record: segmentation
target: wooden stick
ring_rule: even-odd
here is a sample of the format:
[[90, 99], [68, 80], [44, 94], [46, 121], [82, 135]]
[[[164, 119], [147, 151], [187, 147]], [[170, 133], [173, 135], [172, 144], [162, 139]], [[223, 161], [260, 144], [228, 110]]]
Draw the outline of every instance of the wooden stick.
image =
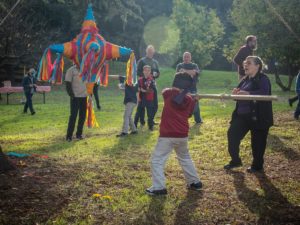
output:
[[278, 99], [278, 97], [274, 95], [239, 95], [221, 94], [192, 94], [192, 96], [199, 96], [201, 100], [202, 98], [213, 99], [218, 99], [225, 100], [229, 99], [236, 100], [249, 100], [266, 101], [277, 101]]

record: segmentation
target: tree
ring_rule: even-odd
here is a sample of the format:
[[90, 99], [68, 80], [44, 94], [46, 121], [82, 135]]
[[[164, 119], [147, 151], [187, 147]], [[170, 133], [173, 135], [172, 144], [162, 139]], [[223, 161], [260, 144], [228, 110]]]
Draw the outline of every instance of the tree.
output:
[[202, 67], [208, 65], [212, 60], [212, 54], [214, 50], [218, 48], [218, 43], [221, 39], [224, 33], [224, 28], [221, 22], [217, 16], [215, 10], [209, 9], [205, 7], [197, 5], [194, 5], [188, 1], [184, 0], [174, 0], [173, 4], [173, 12], [172, 17], [178, 27], [180, 31], [179, 45], [179, 49], [180, 55], [177, 56], [180, 57], [184, 51], [188, 51], [192, 53], [194, 61], [195, 61]]
[[[231, 15], [233, 24], [237, 27], [237, 32], [234, 33], [232, 41], [233, 45], [224, 49], [225, 55], [231, 60], [237, 50], [247, 35], [253, 34], [258, 36], [258, 47], [257, 54], [263, 58], [267, 62], [279, 62], [279, 65], [285, 66], [288, 68], [287, 72], [291, 77], [295, 76], [293, 69], [294, 65], [300, 63], [300, 40], [299, 36], [300, 32], [300, 25], [299, 27], [300, 16], [298, 10], [299, 0], [293, 0], [288, 1], [280, 0], [266, 0], [262, 1], [258, 0], [245, 1], [241, 0], [234, 0], [233, 3]], [[283, 90], [290, 90], [292, 78], [291, 78], [287, 87], [285, 87], [282, 83], [277, 73], [277, 81]]]

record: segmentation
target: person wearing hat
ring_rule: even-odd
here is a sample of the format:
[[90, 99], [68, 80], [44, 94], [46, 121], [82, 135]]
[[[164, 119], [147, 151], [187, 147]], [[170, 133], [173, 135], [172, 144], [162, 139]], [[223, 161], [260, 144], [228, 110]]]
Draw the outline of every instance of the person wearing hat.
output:
[[32, 99], [33, 94], [36, 90], [37, 84], [36, 86], [36, 81], [37, 81], [35, 77], [36, 72], [34, 68], [30, 68], [26, 76], [23, 78], [22, 83], [23, 88], [26, 99], [23, 112], [26, 113], [27, 113], [28, 107], [30, 110], [32, 116], [33, 114], [34, 116], [35, 112], [33, 108]]
[[189, 129], [188, 118], [192, 115], [196, 103], [199, 99], [198, 95], [194, 98], [187, 94], [193, 83], [192, 77], [186, 73], [176, 73], [173, 83], [172, 88], [167, 88], [162, 91], [164, 101], [164, 105], [161, 118], [160, 129], [160, 134], [154, 151], [152, 155], [151, 163], [152, 173], [152, 186], [145, 190], [148, 195], [163, 195], [167, 194], [164, 171], [165, 164], [172, 150], [175, 149], [176, 154], [185, 176], [188, 189], [195, 190], [199, 190], [202, 188], [202, 184], [199, 178], [195, 167], [189, 153], [188, 146], [188, 135]]

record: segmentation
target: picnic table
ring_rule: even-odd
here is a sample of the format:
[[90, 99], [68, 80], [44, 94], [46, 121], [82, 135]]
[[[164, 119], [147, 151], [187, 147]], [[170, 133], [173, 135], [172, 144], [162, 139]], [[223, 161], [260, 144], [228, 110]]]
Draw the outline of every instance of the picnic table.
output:
[[[17, 86], [19, 87], [15, 87], [11, 86], [9, 87], [5, 86], [0, 88], [0, 99], [2, 99], [1, 96], [1, 94], [5, 94], [6, 92], [7, 100], [7, 106], [9, 103], [9, 95], [15, 93], [19, 93], [23, 92], [23, 87]], [[38, 93], [44, 94], [43, 95], [43, 102], [45, 105], [45, 93], [51, 91], [51, 86], [37, 86], [36, 91]]]

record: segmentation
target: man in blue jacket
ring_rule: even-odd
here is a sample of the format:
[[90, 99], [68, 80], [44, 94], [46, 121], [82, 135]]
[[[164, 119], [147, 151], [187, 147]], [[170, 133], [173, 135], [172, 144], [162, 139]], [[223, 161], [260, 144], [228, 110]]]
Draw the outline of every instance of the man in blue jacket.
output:
[[28, 73], [23, 79], [22, 81], [22, 85], [24, 90], [24, 93], [26, 97], [26, 103], [25, 103], [23, 112], [27, 114], [28, 106], [32, 115], [36, 114], [33, 108], [32, 99], [33, 94], [36, 90], [37, 85], [36, 84], [36, 78], [34, 77], [36, 73], [35, 69], [31, 68]]

